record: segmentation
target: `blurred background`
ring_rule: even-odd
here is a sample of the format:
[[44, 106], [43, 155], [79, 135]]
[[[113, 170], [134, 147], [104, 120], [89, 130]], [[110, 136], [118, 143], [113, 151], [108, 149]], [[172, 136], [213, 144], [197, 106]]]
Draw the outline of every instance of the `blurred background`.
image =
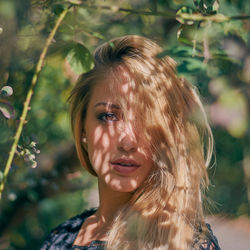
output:
[[114, 37], [130, 34], [143, 35], [156, 41], [164, 48], [164, 52], [158, 56], [171, 55], [178, 63], [178, 72], [198, 88], [206, 108], [215, 139], [215, 157], [209, 171], [211, 183], [204, 206], [210, 223], [214, 226], [214, 230], [225, 249], [236, 249], [226, 245], [231, 241], [238, 243], [238, 249], [249, 249], [250, 227], [249, 217], [250, 213], [250, 139], [249, 121], [250, 75], [250, 38], [249, 34], [250, 24], [250, 6], [248, 1], [240, 0], [189, 0], [185, 1], [179, 0], [168, 1], [164, 0], [123, 0], [119, 1], [103, 0], [24, 0], [0, 0], [0, 165], [0, 181], [2, 181], [4, 169], [19, 121], [23, 106], [40, 54], [51, 31], [60, 13], [70, 5], [70, 9], [59, 28], [49, 48], [43, 68], [35, 87], [30, 108], [0, 202], [0, 249], [38, 249], [44, 239], [51, 229], [68, 218], [82, 212], [85, 208], [96, 205], [96, 180], [82, 169], [76, 156], [69, 122], [67, 98], [79, 75], [93, 67], [91, 53], [96, 46]]

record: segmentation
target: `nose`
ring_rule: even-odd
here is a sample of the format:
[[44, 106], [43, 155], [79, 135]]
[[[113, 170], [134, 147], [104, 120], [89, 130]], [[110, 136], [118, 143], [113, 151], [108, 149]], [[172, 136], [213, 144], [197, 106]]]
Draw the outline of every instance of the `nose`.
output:
[[138, 147], [136, 137], [132, 129], [131, 130], [131, 126], [127, 125], [126, 127], [125, 125], [119, 136], [118, 143], [118, 150], [122, 152], [130, 153], [132, 152], [136, 152]]

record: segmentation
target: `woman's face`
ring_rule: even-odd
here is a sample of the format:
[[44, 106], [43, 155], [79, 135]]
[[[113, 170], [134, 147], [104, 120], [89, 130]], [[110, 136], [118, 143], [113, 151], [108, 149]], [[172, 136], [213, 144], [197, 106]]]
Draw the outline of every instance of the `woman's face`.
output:
[[[131, 192], [137, 189], [147, 177], [153, 166], [150, 151], [150, 145], [140, 133], [143, 125], [137, 123], [133, 106], [128, 104], [125, 115], [122, 111], [118, 101], [127, 96], [132, 100], [134, 91], [129, 82], [128, 78], [124, 77], [124, 81], [118, 84], [116, 94], [107, 87], [111, 79], [106, 79], [94, 87], [87, 111], [84, 129], [84, 132], [87, 138], [87, 149], [90, 161], [99, 179], [99, 183], [103, 186], [110, 188], [115, 191], [124, 192]], [[123, 119], [126, 114], [127, 120]]]

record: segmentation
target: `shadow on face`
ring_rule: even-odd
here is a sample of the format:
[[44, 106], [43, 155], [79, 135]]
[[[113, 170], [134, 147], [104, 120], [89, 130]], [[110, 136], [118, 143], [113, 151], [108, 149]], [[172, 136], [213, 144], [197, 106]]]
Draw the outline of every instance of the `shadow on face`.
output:
[[[141, 133], [143, 124], [136, 119], [136, 111], [133, 104], [135, 96], [133, 83], [128, 76], [128, 72], [123, 72], [119, 84], [110, 77], [97, 84], [94, 89], [88, 105], [84, 128], [87, 140], [88, 155], [93, 168], [99, 178], [99, 182], [115, 191], [124, 192], [131, 192], [137, 189], [147, 177], [153, 166], [151, 152], [149, 144]], [[116, 84], [115, 91], [111, 88]]]

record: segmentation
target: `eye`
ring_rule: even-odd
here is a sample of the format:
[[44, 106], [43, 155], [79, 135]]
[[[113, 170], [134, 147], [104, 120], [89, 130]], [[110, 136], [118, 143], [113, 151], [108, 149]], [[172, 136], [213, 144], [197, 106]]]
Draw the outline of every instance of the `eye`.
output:
[[99, 114], [97, 117], [97, 119], [103, 122], [109, 122], [118, 121], [118, 118], [116, 114], [111, 112], [106, 112]]

